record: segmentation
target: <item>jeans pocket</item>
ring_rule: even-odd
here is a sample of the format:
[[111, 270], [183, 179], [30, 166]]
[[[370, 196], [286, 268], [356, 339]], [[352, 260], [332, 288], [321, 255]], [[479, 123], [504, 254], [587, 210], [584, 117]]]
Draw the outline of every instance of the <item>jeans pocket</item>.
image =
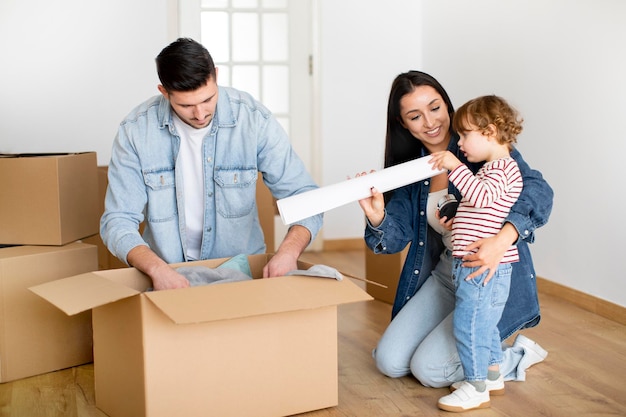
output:
[[490, 283], [493, 285], [492, 290], [492, 306], [503, 306], [506, 302], [509, 295], [512, 267], [510, 263], [505, 264], [501, 264], [492, 278]]

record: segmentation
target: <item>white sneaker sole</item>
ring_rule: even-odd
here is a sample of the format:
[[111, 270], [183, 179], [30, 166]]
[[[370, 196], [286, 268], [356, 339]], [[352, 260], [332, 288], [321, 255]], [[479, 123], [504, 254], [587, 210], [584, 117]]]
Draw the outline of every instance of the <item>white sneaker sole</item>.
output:
[[458, 406], [454, 406], [438, 403], [438, 408], [445, 411], [461, 413], [462, 412], [478, 409], [490, 408], [490, 401], [488, 401], [480, 404], [474, 407], [466, 408], [465, 408]]

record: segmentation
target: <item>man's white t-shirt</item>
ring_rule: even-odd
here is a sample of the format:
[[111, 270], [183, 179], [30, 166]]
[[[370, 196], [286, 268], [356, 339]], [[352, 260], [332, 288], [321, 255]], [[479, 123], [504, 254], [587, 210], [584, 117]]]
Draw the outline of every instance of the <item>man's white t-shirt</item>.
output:
[[177, 165], [183, 177], [183, 191], [186, 233], [186, 239], [187, 257], [191, 260], [196, 260], [200, 258], [204, 216], [204, 181], [202, 149], [204, 138], [212, 126], [212, 122], [205, 128], [197, 129], [187, 124], [174, 114], [173, 121], [181, 139], [180, 147], [177, 159]]

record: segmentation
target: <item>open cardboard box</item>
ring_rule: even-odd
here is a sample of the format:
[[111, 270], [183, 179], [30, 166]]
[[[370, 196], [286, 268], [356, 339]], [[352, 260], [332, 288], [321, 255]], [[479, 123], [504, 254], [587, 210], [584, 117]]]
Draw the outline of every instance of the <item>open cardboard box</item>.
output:
[[[289, 276], [145, 293], [151, 285], [150, 279], [133, 267], [88, 273], [30, 288], [36, 293], [70, 315], [92, 309], [93, 320], [96, 405], [111, 417], [232, 416], [284, 416], [338, 405], [337, 332], [337, 305], [373, 299], [349, 279], [340, 280], [305, 276]], [[272, 254], [248, 256], [253, 277], [261, 278], [263, 268]], [[219, 259], [184, 264], [216, 267], [227, 259]], [[298, 269], [308, 269], [311, 265], [300, 261]]]

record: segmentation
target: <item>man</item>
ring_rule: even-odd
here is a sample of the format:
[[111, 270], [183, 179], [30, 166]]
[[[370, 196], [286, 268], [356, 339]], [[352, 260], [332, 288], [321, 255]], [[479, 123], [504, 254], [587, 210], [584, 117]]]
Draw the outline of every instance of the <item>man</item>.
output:
[[[277, 199], [318, 188], [293, 150], [286, 134], [269, 110], [246, 93], [217, 85], [218, 72], [208, 51], [200, 44], [190, 39], [181, 38], [164, 48], [156, 59], [160, 94], [137, 106], [120, 125], [113, 147], [109, 169], [109, 183], [100, 230], [103, 241], [113, 254], [149, 276], [156, 290], [188, 287], [190, 282], [167, 264], [179, 262], [266, 252], [256, 205], [256, 189], [257, 171], [262, 173], [264, 181]], [[279, 276], [297, 268], [296, 261], [321, 228], [323, 215], [317, 215], [292, 225], [276, 253], [263, 270], [264, 277]], [[146, 226], [142, 237], [139, 233], [139, 224], [143, 221]]]

